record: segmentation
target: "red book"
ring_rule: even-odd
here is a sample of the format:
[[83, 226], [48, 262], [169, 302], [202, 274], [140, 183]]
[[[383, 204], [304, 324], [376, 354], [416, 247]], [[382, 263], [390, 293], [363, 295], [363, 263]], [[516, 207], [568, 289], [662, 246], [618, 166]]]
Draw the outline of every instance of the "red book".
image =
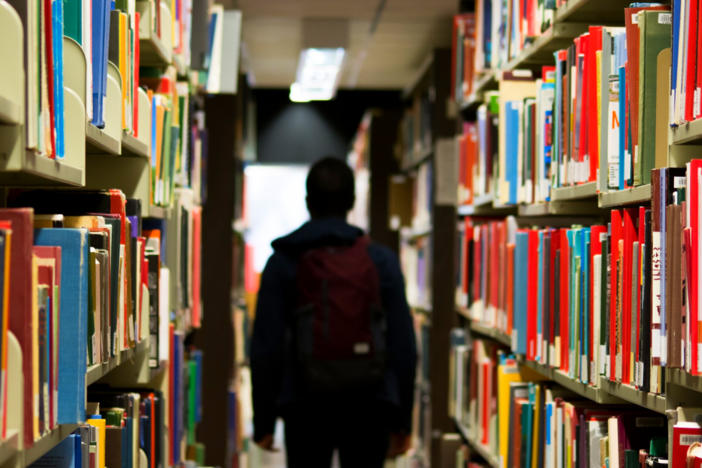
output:
[[[691, 229], [690, 233], [691, 257], [691, 280], [693, 285], [698, 285], [700, 272], [699, 267], [700, 242], [702, 242], [702, 235], [699, 216], [700, 202], [700, 187], [698, 182], [702, 176], [702, 159], [693, 159], [690, 163], [687, 178], [689, 186], [690, 199], [686, 201], [690, 204], [690, 218], [687, 223]], [[691, 307], [688, 314], [690, 321], [691, 337], [691, 373], [698, 376], [702, 371], [699, 365], [698, 349], [700, 340], [699, 333], [699, 291], [697, 287], [691, 287], [691, 293], [693, 294]]]
[[30, 448], [34, 445], [33, 375], [33, 341], [34, 337], [32, 331], [32, 260], [33, 238], [33, 209], [23, 208], [21, 209], [0, 209], [0, 220], [10, 221], [12, 225], [12, 234], [10, 254], [11, 276], [9, 292], [9, 330], [16, 336], [22, 351], [22, 366], [24, 378], [23, 392], [24, 396], [24, 438], [24, 448]]
[[473, 269], [474, 273], [473, 278], [473, 295], [472, 300], [474, 304], [483, 297], [481, 297], [482, 261], [482, 237], [481, 233], [482, 231], [481, 227], [477, 226], [474, 232], [477, 236], [474, 240], [474, 260]]
[[560, 331], [560, 369], [567, 373], [569, 369], [569, 325], [568, 321], [569, 315], [569, 305], [570, 281], [569, 277], [570, 271], [570, 248], [568, 238], [569, 229], [561, 229], [560, 250]]
[[[696, 84], [694, 90], [695, 94], [696, 92], [697, 100], [696, 98], [697, 106], [693, 110], [693, 117], [696, 119], [702, 117], [702, 110], [700, 105], [700, 101], [702, 98], [702, 66], [696, 68]], [[697, 41], [696, 49], [698, 52], [702, 50], [702, 28], [697, 27], [697, 32], [696, 43]], [[697, 21], [694, 26], [698, 26], [702, 20], [702, 9], [698, 5], [697, 12], [698, 14]]]
[[466, 136], [465, 134], [458, 137], [458, 180], [459, 184], [458, 199], [458, 205], [471, 204], [466, 201], [467, 197], [467, 183], [466, 176], [467, 172], [466, 147], [465, 142]]
[[[597, 75], [597, 66], [596, 55], [598, 51], [602, 51], [602, 26], [589, 26], [589, 43], [588, 52], [585, 58], [586, 63], [587, 77], [587, 109], [597, 109], [597, 85], [599, 78]], [[599, 141], [598, 130], [599, 129], [597, 112], [587, 112], [587, 133], [589, 142], [594, 142], [588, 145], [588, 153], [590, 160], [590, 165], [589, 182], [597, 181], [597, 176], [600, 156], [599, 152], [600, 148], [595, 142]]]
[[[470, 258], [473, 236], [473, 228], [470, 217], [466, 217], [464, 220], [464, 245], [463, 249], [464, 255], [464, 269], [462, 277], [462, 290], [464, 294], [468, 295], [469, 276], [470, 264]], [[466, 306], [466, 304], [461, 304], [462, 306]]]
[[511, 337], [513, 326], [514, 302], [514, 260], [515, 244], [507, 244], [507, 296], [506, 300], [507, 318], [507, 326], [506, 333]]
[[[550, 237], [551, 241], [549, 276], [550, 283], [548, 283], [554, 287], [550, 287], [549, 308], [549, 315], [550, 321], [548, 325], [548, 338], [547, 340], [550, 347], [554, 347], [555, 330], [555, 316], [559, 313], [560, 305], [555, 303], [556, 279], [556, 255], [560, 248], [560, 234], [558, 229], [551, 229]], [[549, 356], [551, 351], [549, 350]]]
[[616, 333], [617, 329], [617, 307], [620, 291], [618, 291], [618, 270], [617, 266], [619, 262], [619, 242], [622, 238], [622, 233], [623, 229], [622, 222], [622, 213], [618, 210], [612, 210], [611, 215], [611, 264], [610, 287], [610, 322], [609, 326], [610, 340], [610, 380], [616, 380], [616, 349], [617, 337]]
[[466, 131], [465, 152], [467, 160], [466, 175], [465, 173], [466, 181], [467, 194], [466, 204], [472, 204], [474, 195], [473, 176], [477, 159], [478, 146], [477, 129], [474, 123], [466, 124]]
[[[38, 285], [47, 285], [47, 290], [49, 309], [47, 309], [45, 336], [45, 343], [50, 354], [53, 358], [51, 335], [53, 328], [51, 317], [54, 305], [54, 294], [53, 294], [55, 283], [54, 269], [50, 266], [38, 265]], [[54, 402], [52, 396], [53, 390], [52, 367], [52, 357], [47, 361], [46, 378], [48, 386], [49, 396], [48, 420], [44, 421], [45, 431], [52, 429], [53, 427]], [[42, 247], [34, 246], [34, 254], [38, 257], [36, 250]], [[42, 390], [40, 387], [40, 399]]]
[[[645, 227], [645, 217], [646, 207], [639, 207], [638, 220], [638, 231], [639, 253], [639, 264], [637, 267], [637, 292], [636, 311], [634, 315], [636, 318], [636, 343], [640, 343], [641, 338], [640, 333], [642, 328], [639, 326], [641, 319], [641, 305], [644, 298], [642, 297], [643, 275], [642, 266], [644, 262], [643, 253], [645, 242], [645, 236], [646, 232]], [[635, 363], [639, 362], [640, 360], [639, 346], [635, 346]]]
[[631, 330], [632, 308], [636, 303], [636, 296], [632, 296], [632, 292], [633, 286], [632, 282], [635, 265], [633, 263], [634, 258], [633, 251], [634, 244], [638, 239], [637, 224], [638, 226], [638, 210], [635, 208], [628, 208], [624, 210], [624, 243], [625, 249], [624, 268], [624, 275], [622, 301], [623, 307], [623, 329], [622, 340], [624, 351], [622, 361], [623, 369], [622, 382], [629, 384], [631, 373], [630, 365], [631, 355]]
[[537, 308], [538, 286], [538, 260], [539, 238], [539, 231], [531, 229], [528, 233], [528, 243], [529, 247], [528, 258], [527, 300], [527, 360], [534, 360], [537, 352]]
[[678, 422], [673, 429], [673, 438], [672, 443], [673, 447], [671, 453], [672, 457], [670, 466], [675, 468], [687, 466], [687, 453], [691, 446], [696, 442], [702, 442], [702, 429], [696, 422]]
[[689, 18], [698, 18], [699, 0], [689, 0], [689, 15], [686, 26], [688, 30], [687, 47], [688, 47], [687, 54], [686, 75], [682, 77], [685, 81], [685, 94], [684, 111], [683, 116], [685, 121], [692, 121], [694, 118], [695, 84], [697, 77], [697, 56], [698, 22], [694, 20], [690, 22]]
[[683, 238], [686, 261], [686, 271], [689, 296], [689, 304], [687, 305], [686, 318], [690, 331], [688, 339], [687, 347], [690, 351], [686, 352], [686, 358], [692, 361], [685, 366], [691, 373], [696, 374], [697, 370], [695, 366], [697, 355], [694, 344], [698, 341], [698, 327], [692, 325], [698, 321], [697, 307], [698, 301], [698, 290], [693, 285], [697, 284], [694, 276], [692, 267], [693, 263], [692, 229], [687, 226], [683, 231]]
[[491, 326], [495, 326], [498, 307], [499, 286], [501, 273], [499, 270], [499, 236], [500, 223], [494, 222], [490, 224], [490, 279], [490, 305], [492, 312], [490, 315]]
[[[582, 83], [577, 83], [581, 94], [581, 107], [579, 140], [579, 160], [583, 163], [588, 162], [588, 134], [587, 130], [588, 114], [587, 100], [588, 96], [588, 59], [590, 36], [585, 34], [580, 37], [580, 45], [581, 49], [579, 55], [583, 55], [583, 66]], [[588, 170], [591, 168], [588, 165]], [[587, 180], [591, 180], [589, 177]]]
[[[57, 353], [52, 353], [50, 364], [50, 379], [50, 428], [56, 427], [57, 423], [57, 412], [58, 408], [56, 407], [58, 395], [58, 357]], [[59, 297], [60, 295], [61, 263], [61, 247], [47, 246], [35, 246], [33, 250], [38, 259], [49, 259], [54, 261], [54, 267], [53, 272], [54, 278], [53, 285], [59, 284]], [[50, 323], [53, 337], [59, 338], [60, 308], [60, 302], [55, 298], [52, 291], [50, 292], [52, 316], [54, 311], [58, 322], [54, 323], [52, 318]], [[57, 340], [55, 344], [57, 350], [60, 344]], [[55, 333], [52, 332], [55, 328]]]
[[489, 412], [491, 395], [490, 388], [490, 365], [489, 361], [481, 364], [484, 385], [485, 387], [482, 394], [483, 398], [480, 403], [483, 407], [482, 415], [483, 417], [481, 422], [482, 428], [482, 434], [481, 443], [486, 446], [489, 442], [489, 428], [490, 416]]

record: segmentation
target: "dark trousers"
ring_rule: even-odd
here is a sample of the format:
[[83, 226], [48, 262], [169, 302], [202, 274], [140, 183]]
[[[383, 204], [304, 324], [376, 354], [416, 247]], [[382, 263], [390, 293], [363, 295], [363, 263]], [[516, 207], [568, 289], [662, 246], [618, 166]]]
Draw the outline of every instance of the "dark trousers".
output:
[[285, 427], [285, 439], [288, 468], [330, 468], [334, 449], [338, 449], [341, 468], [382, 468], [389, 448], [392, 408], [388, 403], [374, 401], [360, 402], [339, 401], [329, 402], [297, 403], [288, 406], [283, 412]]

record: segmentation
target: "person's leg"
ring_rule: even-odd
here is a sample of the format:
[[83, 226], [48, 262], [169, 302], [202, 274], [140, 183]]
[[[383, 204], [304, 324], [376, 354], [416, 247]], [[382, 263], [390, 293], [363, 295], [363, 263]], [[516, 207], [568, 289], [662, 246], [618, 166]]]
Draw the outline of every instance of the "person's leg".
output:
[[381, 402], [365, 402], [352, 404], [341, 411], [343, 415], [343, 421], [339, 421], [339, 439], [338, 446], [340, 463], [342, 468], [383, 468], [390, 441], [390, 424], [391, 410], [388, 404]]
[[327, 412], [320, 408], [305, 404], [294, 404], [284, 410], [286, 456], [288, 468], [330, 468], [334, 447], [334, 433], [326, 417]]

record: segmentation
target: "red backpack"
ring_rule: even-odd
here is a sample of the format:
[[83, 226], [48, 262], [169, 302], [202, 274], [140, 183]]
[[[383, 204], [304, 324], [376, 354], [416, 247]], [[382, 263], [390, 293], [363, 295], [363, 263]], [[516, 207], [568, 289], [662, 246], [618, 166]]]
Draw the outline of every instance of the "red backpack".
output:
[[298, 361], [308, 388], [314, 392], [328, 392], [369, 388], [381, 381], [384, 375], [386, 354], [385, 327], [385, 313], [382, 307], [378, 272], [367, 251], [370, 240], [366, 237], [359, 237], [352, 246], [326, 246], [308, 250], [301, 257], [297, 270], [298, 308], [296, 312], [295, 336]]

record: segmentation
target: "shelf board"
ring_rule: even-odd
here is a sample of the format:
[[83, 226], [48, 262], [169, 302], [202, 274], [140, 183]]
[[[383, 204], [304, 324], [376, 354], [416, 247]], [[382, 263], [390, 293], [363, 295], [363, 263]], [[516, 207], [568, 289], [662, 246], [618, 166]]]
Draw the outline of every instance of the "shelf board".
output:
[[551, 190], [551, 202], [569, 200], [576, 200], [585, 198], [596, 197], [597, 195], [597, 182], [590, 182], [588, 183], [572, 186], [557, 188]]
[[526, 45], [519, 55], [507, 63], [503, 68], [505, 71], [509, 71], [524, 68], [533, 68], [548, 64], [553, 64], [554, 57], [553, 53], [558, 50], [566, 48], [572, 44], [574, 38], [588, 31], [588, 24], [574, 23], [555, 23], [539, 36], [530, 44]]
[[457, 306], [456, 305], [455, 309], [458, 314], [469, 320], [472, 320], [471, 313], [470, 309], [465, 307]]
[[146, 39], [140, 39], [139, 48], [140, 46], [140, 66], [149, 67], [155, 67], [164, 68], [171, 64], [171, 61], [168, 52], [160, 39], [153, 32], [150, 38]]
[[144, 217], [148, 218], [165, 219], [170, 219], [171, 211], [170, 207], [163, 207], [159, 206], [149, 205], [149, 211], [147, 216]]
[[173, 63], [176, 69], [178, 77], [187, 77], [188, 69], [185, 64], [185, 58], [180, 54], [173, 54]]
[[417, 304], [419, 305], [410, 305], [410, 308], [416, 312], [426, 315], [430, 315], [432, 313], [432, 309], [431, 305], [421, 305]]
[[651, 184], [647, 184], [638, 187], [622, 190], [603, 193], [599, 193], [599, 205], [603, 208], [610, 208], [623, 205], [638, 204], [645, 204], [651, 202]]
[[553, 369], [553, 380], [562, 386], [592, 401], [603, 404], [618, 404], [627, 403], [622, 399], [617, 397], [608, 392], [601, 385], [599, 389], [588, 384], [583, 383], [572, 378], [561, 370]]
[[122, 146], [122, 155], [126, 156], [149, 157], [149, 146], [128, 133], [124, 132], [122, 134], [121, 148]]
[[702, 376], [692, 375], [681, 369], [667, 368], [666, 370], [667, 382], [693, 390], [697, 392], [702, 392]]
[[518, 207], [515, 205], [501, 205], [496, 202], [493, 194], [481, 195], [483, 196], [474, 197], [472, 205], [461, 205], [457, 207], [457, 214], [460, 216], [466, 216], [483, 215], [487, 216], [492, 215], [501, 215], [516, 214]]
[[698, 119], [681, 126], [672, 128], [673, 144], [702, 144], [702, 119]]
[[18, 442], [19, 438], [17, 430], [8, 430], [6, 438], [0, 442], [0, 466], [4, 465], [4, 464], [18, 453]]
[[121, 151], [121, 142], [112, 137], [102, 130], [94, 126], [92, 123], [88, 122], [86, 125], [86, 154], [100, 154], [119, 155]]
[[402, 172], [408, 172], [413, 170], [417, 168], [432, 157], [434, 153], [434, 149], [433, 144], [432, 146], [423, 150], [418, 153], [413, 153], [412, 161], [402, 166]]
[[105, 363], [94, 365], [87, 368], [86, 375], [86, 387], [96, 382], [123, 363], [129, 361], [134, 357], [149, 350], [149, 340], [147, 338], [136, 344], [135, 348], [121, 351], [119, 355], [111, 358]]
[[556, 10], [555, 21], [557, 23], [567, 21], [571, 22], [576, 21], [593, 24], [619, 25], [623, 26], [625, 18], [622, 9], [624, 4], [607, 0], [568, 0], [565, 4], [561, 6]]
[[33, 151], [26, 150], [22, 167], [16, 170], [12, 168], [5, 169], [0, 161], [0, 185], [18, 187], [68, 186], [83, 186], [83, 170], [69, 165], [58, 160], [49, 159], [38, 154]]
[[15, 102], [0, 94], [0, 123], [8, 125], [17, 125], [21, 124], [22, 108], [17, 104]]
[[600, 380], [600, 387], [609, 394], [626, 401], [665, 415], [666, 405], [666, 400], [664, 396], [638, 390], [630, 385], [613, 382], [601, 375]]
[[526, 205], [519, 205], [518, 214], [521, 217], [559, 216], [598, 216], [603, 214], [602, 210], [598, 208], [597, 204], [592, 201], [557, 201]]
[[466, 441], [473, 451], [479, 455], [488, 463], [491, 468], [499, 468], [499, 462], [496, 456], [490, 454], [489, 449], [482, 444], [474, 440], [470, 436], [469, 429], [462, 423], [454, 419], [457, 428], [462, 437]]
[[79, 424], [65, 424], [59, 426], [34, 442], [34, 445], [30, 448], [24, 451], [24, 467], [28, 467], [52, 449], [79, 427]]
[[498, 342], [507, 346], [511, 346], [511, 337], [497, 329], [484, 325], [478, 322], [472, 320], [470, 323], [470, 327], [471, 331], [484, 336], [492, 339]]
[[434, 54], [433, 52], [426, 56], [424, 60], [410, 82], [403, 90], [402, 96], [402, 100], [405, 100], [411, 96], [422, 81], [430, 69], [434, 61]]

